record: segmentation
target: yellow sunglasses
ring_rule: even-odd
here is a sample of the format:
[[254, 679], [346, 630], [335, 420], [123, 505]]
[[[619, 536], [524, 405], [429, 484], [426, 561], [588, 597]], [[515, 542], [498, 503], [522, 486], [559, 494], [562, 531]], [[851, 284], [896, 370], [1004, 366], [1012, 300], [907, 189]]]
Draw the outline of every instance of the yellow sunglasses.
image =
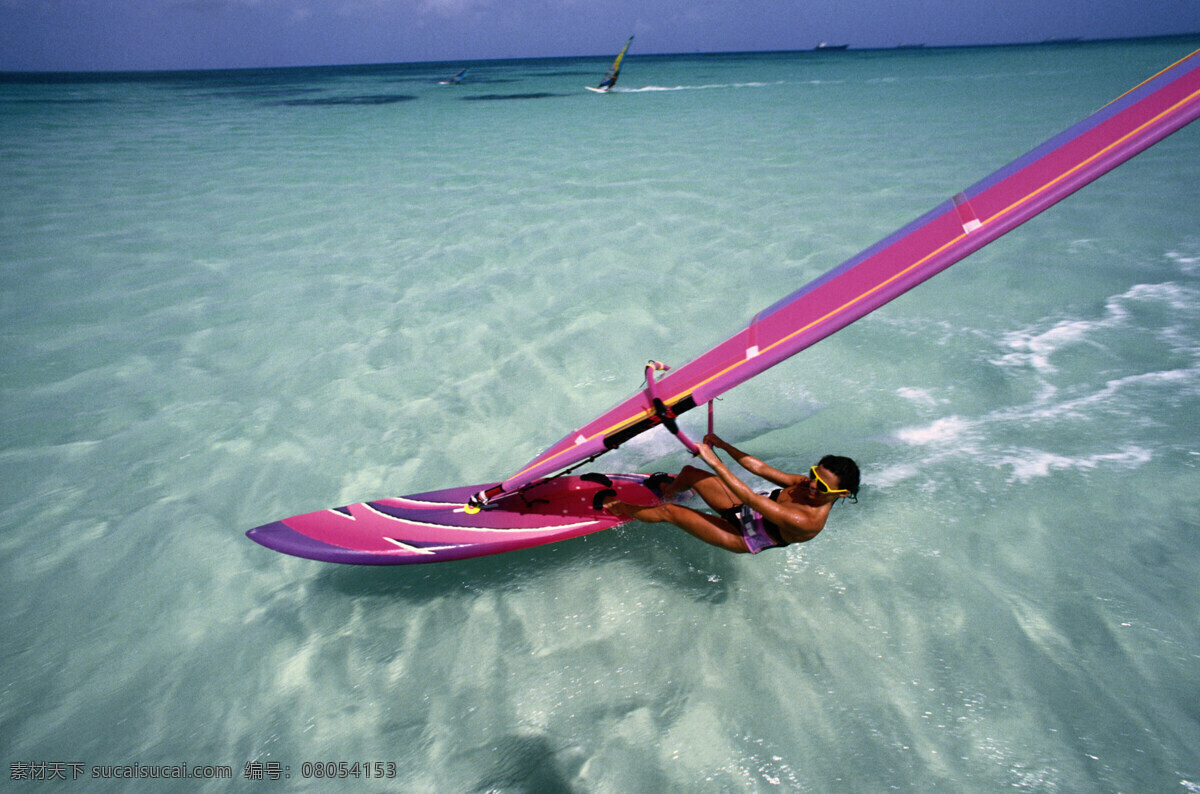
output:
[[817, 487], [820, 492], [827, 494], [850, 494], [849, 489], [832, 489], [820, 476], [817, 472], [816, 466], [810, 467], [810, 477], [817, 483]]

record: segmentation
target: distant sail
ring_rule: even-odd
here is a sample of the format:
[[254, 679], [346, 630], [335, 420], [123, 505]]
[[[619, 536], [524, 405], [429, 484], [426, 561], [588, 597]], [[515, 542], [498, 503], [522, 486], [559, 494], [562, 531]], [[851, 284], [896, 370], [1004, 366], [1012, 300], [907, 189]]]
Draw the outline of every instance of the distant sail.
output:
[[623, 59], [635, 36], [631, 35], [621, 50], [616, 57], [606, 76], [597, 87], [600, 90], [606, 91], [611, 89], [616, 84]]
[[447, 80], [439, 82], [440, 84], [447, 85], [459, 85], [469, 70], [469, 67], [463, 69], [452, 77]]
[[[854, 322], [991, 242], [1200, 116], [1200, 49], [1070, 128], [755, 316], [746, 328], [658, 381], [655, 393], [674, 416], [703, 404]], [[656, 408], [650, 387], [635, 394], [559, 441], [485, 495], [490, 499], [603, 453], [637, 435], [672, 419]]]

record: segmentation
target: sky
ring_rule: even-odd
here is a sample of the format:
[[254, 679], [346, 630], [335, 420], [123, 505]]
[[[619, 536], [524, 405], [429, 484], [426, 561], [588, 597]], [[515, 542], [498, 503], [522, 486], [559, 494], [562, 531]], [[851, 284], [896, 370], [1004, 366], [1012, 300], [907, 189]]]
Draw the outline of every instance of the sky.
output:
[[473, 60], [613, 54], [630, 34], [637, 35], [633, 54], [809, 49], [822, 41], [864, 49], [917, 43], [933, 46], [1035, 42], [1059, 38], [1123, 38], [1200, 32], [1200, 0], [0, 0], [0, 71], [104, 71], [202, 69]]

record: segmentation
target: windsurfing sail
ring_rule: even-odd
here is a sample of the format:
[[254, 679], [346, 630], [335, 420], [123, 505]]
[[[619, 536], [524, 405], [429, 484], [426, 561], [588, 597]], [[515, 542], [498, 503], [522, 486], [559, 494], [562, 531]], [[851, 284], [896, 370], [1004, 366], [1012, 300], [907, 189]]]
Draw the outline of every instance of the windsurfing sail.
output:
[[456, 74], [447, 81], [448, 84], [456, 85], [460, 84], [467, 73], [470, 67], [465, 68]]
[[614, 60], [610, 69], [606, 76], [600, 83], [597, 88], [601, 90], [609, 90], [616, 84], [623, 59], [635, 36], [631, 35]]
[[655, 383], [648, 370], [648, 386], [554, 444], [502, 483], [476, 496], [476, 505], [590, 459], [661, 423], [671, 428], [675, 416], [703, 404], [847, 326], [1020, 225], [1200, 116], [1200, 49], [1073, 126], [756, 315], [744, 329]]

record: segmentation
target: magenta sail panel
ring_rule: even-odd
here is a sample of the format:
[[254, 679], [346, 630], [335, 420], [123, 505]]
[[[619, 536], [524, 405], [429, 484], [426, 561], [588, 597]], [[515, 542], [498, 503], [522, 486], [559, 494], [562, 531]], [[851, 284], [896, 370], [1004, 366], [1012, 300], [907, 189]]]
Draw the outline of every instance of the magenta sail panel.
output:
[[[758, 314], [742, 331], [658, 380], [658, 394], [677, 414], [704, 403], [845, 327], [991, 242], [1200, 116], [1200, 54], [1198, 50], [1070, 128]], [[649, 395], [640, 391], [564, 438], [501, 484], [502, 490], [512, 490], [597, 455], [660, 423]]]

